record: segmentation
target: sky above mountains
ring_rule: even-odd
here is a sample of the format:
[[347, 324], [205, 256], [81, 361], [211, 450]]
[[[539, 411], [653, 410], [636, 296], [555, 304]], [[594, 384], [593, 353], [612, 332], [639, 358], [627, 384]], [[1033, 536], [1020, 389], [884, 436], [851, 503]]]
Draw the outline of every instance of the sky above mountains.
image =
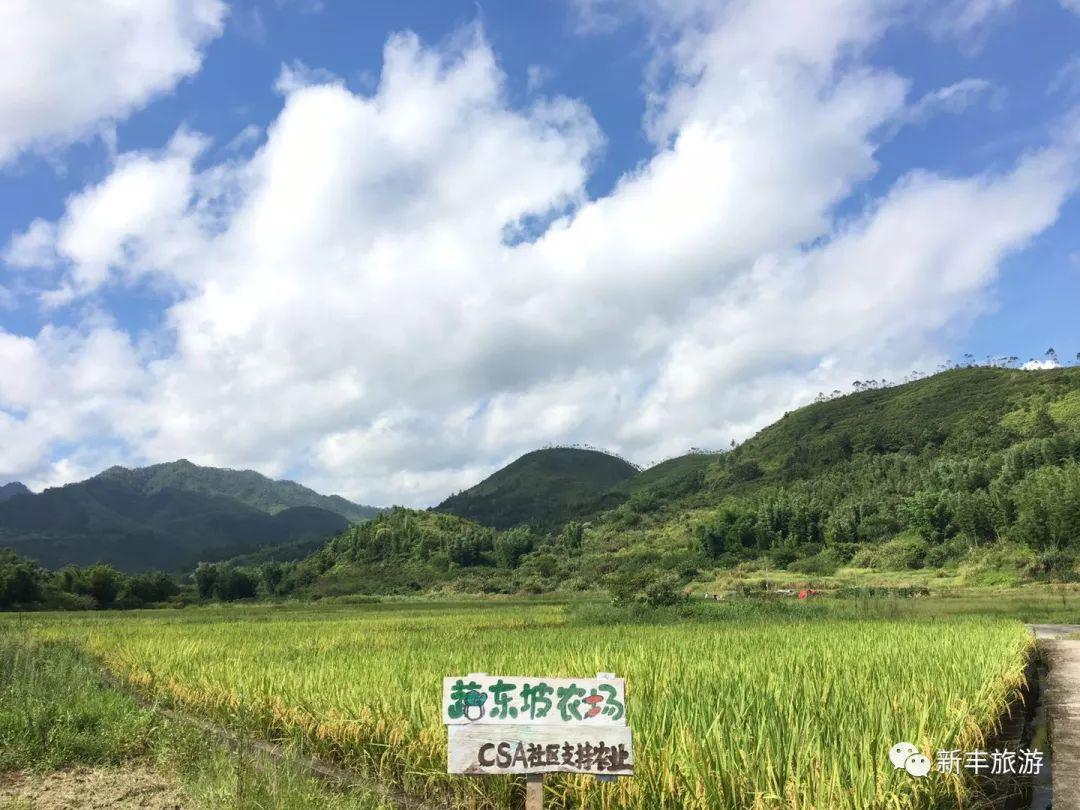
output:
[[0, 5], [0, 37], [10, 68], [0, 79], [0, 480], [22, 480], [36, 489], [86, 477], [108, 466], [187, 458], [206, 465], [252, 468], [366, 503], [431, 504], [539, 444], [584, 442], [607, 447], [641, 463], [742, 438], [822, 391], [849, 390], [853, 380], [899, 378], [964, 354], [1074, 357], [1080, 348], [1075, 312], [1080, 291], [1080, 4], [1073, 0], [856, 0], [724, 2], [697, 0], [516, 0], [512, 2], [125, 0], [96, 5], [15, 0]]

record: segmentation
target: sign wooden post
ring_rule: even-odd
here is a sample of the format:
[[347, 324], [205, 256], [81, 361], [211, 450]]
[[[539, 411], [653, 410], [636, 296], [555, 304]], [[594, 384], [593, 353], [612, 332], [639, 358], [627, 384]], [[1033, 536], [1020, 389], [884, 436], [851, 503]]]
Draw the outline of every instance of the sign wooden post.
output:
[[526, 776], [526, 810], [541, 810], [543, 802], [543, 775], [548, 772], [589, 773], [605, 780], [633, 774], [632, 736], [626, 718], [625, 682], [611, 673], [598, 673], [596, 678], [552, 678], [521, 676], [490, 676], [482, 672], [443, 679], [442, 716], [448, 731], [448, 772], [469, 775], [500, 774], [522, 774]]
[[526, 793], [525, 810], [543, 810], [543, 793], [544, 775], [541, 773], [537, 774], [528, 774], [526, 777]]

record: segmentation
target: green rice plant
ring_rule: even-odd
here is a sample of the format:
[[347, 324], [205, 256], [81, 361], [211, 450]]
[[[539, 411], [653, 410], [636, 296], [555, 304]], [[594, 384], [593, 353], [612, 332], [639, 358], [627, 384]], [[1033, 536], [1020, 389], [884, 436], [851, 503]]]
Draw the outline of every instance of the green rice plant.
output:
[[970, 749], [986, 743], [1005, 707], [1018, 694], [1031, 646], [1030, 634], [1014, 620], [961, 618], [938, 620], [836, 618], [814, 613], [651, 625], [642, 622], [594, 625], [567, 621], [562, 606], [506, 603], [372, 605], [332, 609], [241, 608], [36, 619], [31, 633], [43, 639], [76, 639], [134, 688], [191, 712], [266, 738], [293, 741], [397, 790], [459, 806], [506, 807], [520, 801], [521, 782], [505, 777], [464, 777], [446, 775], [446, 733], [440, 717], [441, 677], [472, 672], [588, 677], [609, 670], [627, 678], [629, 721], [635, 736], [635, 776], [604, 784], [588, 776], [547, 777], [547, 805], [556, 808], [897, 808], [965, 806], [974, 787], [966, 777], [935, 774], [920, 780], [892, 768], [886, 753], [895, 742], [910, 741], [932, 757], [939, 748]]

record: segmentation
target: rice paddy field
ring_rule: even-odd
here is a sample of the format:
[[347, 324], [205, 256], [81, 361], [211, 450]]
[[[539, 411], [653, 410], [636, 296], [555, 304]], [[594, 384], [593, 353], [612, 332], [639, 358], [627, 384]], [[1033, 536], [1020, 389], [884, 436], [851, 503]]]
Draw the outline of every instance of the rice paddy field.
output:
[[613, 671], [627, 680], [627, 711], [634, 735], [636, 774], [607, 784], [585, 776], [547, 777], [545, 806], [605, 808], [900, 808], [964, 806], [973, 786], [963, 777], [933, 773], [921, 781], [891, 767], [886, 753], [895, 742], [911, 741], [930, 754], [940, 748], [971, 749], [984, 742], [1022, 683], [1032, 640], [1020, 621], [1005, 618], [887, 619], [747, 615], [734, 619], [671, 624], [589, 623], [557, 604], [473, 602], [453, 604], [409, 603], [325, 608], [256, 607], [22, 617], [19, 629], [38, 640], [78, 643], [136, 691], [190, 713], [258, 737], [296, 743], [396, 791], [458, 807], [506, 807], [521, 800], [521, 784], [507, 777], [472, 778], [446, 775], [446, 732], [440, 718], [441, 678], [447, 675], [481, 671], [502, 674], [592, 677], [598, 671]]

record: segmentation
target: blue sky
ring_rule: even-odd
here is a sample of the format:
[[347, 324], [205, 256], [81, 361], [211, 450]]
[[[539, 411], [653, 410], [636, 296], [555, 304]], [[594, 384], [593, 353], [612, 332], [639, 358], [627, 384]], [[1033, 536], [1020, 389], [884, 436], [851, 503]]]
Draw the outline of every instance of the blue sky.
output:
[[817, 8], [782, 2], [523, 0], [510, 3], [150, 0], [129, 19], [38, 18], [33, 4], [16, 3], [0, 14], [21, 66], [0, 90], [0, 297], [0, 480], [22, 479], [37, 487], [75, 480], [112, 463], [145, 463], [178, 457], [290, 476], [368, 502], [431, 503], [536, 444], [579, 441], [608, 446], [641, 462], [745, 437], [791, 407], [853, 379], [891, 377], [964, 355], [1038, 357], [1051, 345], [1066, 359], [1080, 353], [1080, 202], [1077, 198], [1080, 84], [1080, 11], [1073, 0], [928, 2], [831, 0]]

